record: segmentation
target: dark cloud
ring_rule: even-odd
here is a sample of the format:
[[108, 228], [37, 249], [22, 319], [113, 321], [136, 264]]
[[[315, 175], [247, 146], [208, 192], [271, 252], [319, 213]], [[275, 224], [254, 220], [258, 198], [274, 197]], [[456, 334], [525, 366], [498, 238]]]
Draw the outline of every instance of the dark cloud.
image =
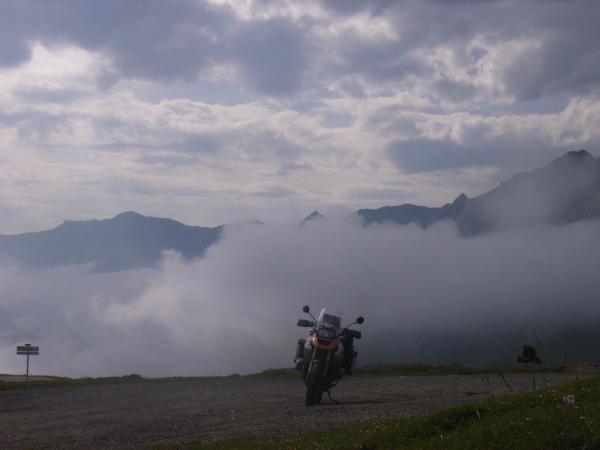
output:
[[[41, 111], [30, 111], [22, 113], [10, 114], [5, 116], [9, 122], [12, 120], [21, 142], [27, 142], [42, 146], [48, 145], [52, 137], [58, 133], [64, 132], [71, 133], [75, 130], [73, 122], [78, 116], [77, 114], [58, 114], [48, 113]], [[2, 119], [0, 116], [0, 123]]]
[[294, 170], [308, 169], [309, 166], [302, 164], [297, 161], [300, 156], [308, 151], [307, 149], [292, 140], [285, 135], [267, 130], [251, 132], [243, 133], [237, 144], [245, 156], [249, 159], [257, 162], [264, 161], [270, 161], [274, 163], [283, 174]]
[[296, 195], [296, 191], [283, 187], [285, 186], [275, 186], [261, 191], [251, 192], [250, 195], [270, 199], [278, 199], [285, 198]]
[[368, 12], [371, 14], [376, 15], [384, 13], [387, 8], [399, 2], [396, 0], [374, 0], [370, 1], [356, 0], [322, 0], [321, 3], [323, 5], [328, 9], [336, 13], [346, 15], [350, 15], [362, 12]]
[[378, 39], [365, 39], [348, 32], [340, 41], [336, 50], [338, 62], [333, 64], [330, 70], [334, 70], [337, 76], [345, 76], [351, 74], [356, 74], [364, 76], [370, 81], [375, 83], [392, 82], [398, 82], [410, 75], [428, 76], [432, 70], [421, 60], [409, 54], [409, 50], [399, 41], [393, 41]]
[[544, 41], [541, 46], [529, 49], [523, 54], [513, 60], [503, 75], [504, 82], [509, 90], [521, 101], [533, 100], [543, 97], [553, 97], [562, 95], [583, 94], [600, 85], [600, 50], [596, 44], [600, 39], [599, 27], [595, 27], [594, 32], [583, 35], [572, 33], [559, 33]]
[[418, 130], [415, 122], [415, 118], [407, 114], [403, 114], [403, 108], [399, 105], [392, 106], [388, 106], [376, 109], [367, 119], [367, 126], [380, 129], [385, 133], [394, 132], [407, 136], [414, 136], [418, 135]]
[[[193, 165], [201, 163], [221, 165], [219, 157], [250, 162], [267, 164], [266, 170], [281, 175], [303, 170], [308, 171], [314, 169], [309, 165], [297, 160], [309, 150], [284, 135], [263, 129], [230, 129], [193, 133], [189, 133], [160, 128], [154, 129], [138, 124], [129, 124], [117, 119], [99, 119], [93, 121], [97, 134], [120, 136], [112, 143], [93, 146], [103, 151], [116, 152], [124, 150], [134, 150], [137, 162], [166, 168]], [[137, 140], [122, 140], [124, 135], [143, 137], [148, 143]]]
[[434, 82], [432, 87], [434, 88], [440, 97], [457, 103], [468, 102], [477, 92], [476, 87], [468, 83], [454, 81], [446, 78], [441, 80]]
[[[398, 168], [407, 173], [414, 173], [474, 167], [494, 167], [506, 169], [519, 170], [538, 167], [566, 152], [574, 149], [568, 144], [556, 144], [531, 134], [513, 133], [508, 132], [498, 136], [492, 136], [487, 133], [487, 126], [466, 129], [463, 137], [464, 143], [460, 144], [450, 140], [438, 140], [423, 138], [416, 138], [392, 142], [387, 148], [390, 159]], [[588, 142], [590, 148], [596, 148], [598, 142]]]
[[308, 164], [303, 164], [292, 162], [284, 162], [281, 166], [279, 171], [276, 173], [279, 175], [286, 175], [292, 172], [299, 171], [313, 171], [314, 167]]
[[27, 120], [31, 117], [31, 113], [27, 112], [8, 112], [0, 111], [0, 125], [7, 126], [12, 126], [20, 123]]
[[60, 88], [41, 88], [29, 88], [20, 90], [15, 93], [18, 98], [26, 102], [41, 103], [56, 103], [63, 104], [68, 103], [86, 96], [90, 94], [90, 92], [82, 89]]
[[[494, 74], [519, 101], [588, 92], [600, 85], [600, 54], [596, 44], [600, 39], [600, 30], [595, 21], [600, 14], [600, 3], [580, 1], [569, 2], [553, 1], [541, 3], [533, 1], [410, 1], [394, 2], [385, 0], [361, 1], [324, 1], [323, 6], [332, 16], [321, 23], [316, 19], [290, 19], [278, 16], [267, 20], [239, 20], [231, 8], [188, 0], [72, 1], [43, 2], [7, 0], [0, 5], [0, 66], [14, 66], [30, 58], [29, 44], [38, 40], [50, 45], [74, 44], [110, 55], [117, 72], [100, 74], [98, 86], [110, 86], [119, 77], [159, 80], [196, 80], [200, 72], [219, 64], [232, 64], [239, 67], [242, 82], [255, 93], [278, 97], [290, 96], [305, 90], [311, 90], [351, 75], [362, 76], [377, 87], [381, 84], [400, 84], [411, 75], [432, 83], [432, 91], [450, 100], [460, 100], [473, 95], [477, 85], [447, 77], [433, 84], [432, 74], [440, 68], [437, 63], [421, 58], [440, 45], [449, 49], [466, 74], [476, 75], [475, 64], [499, 43], [521, 40], [534, 43], [530, 49], [509, 57], [507, 69]], [[371, 36], [348, 28], [335, 39], [321, 40], [316, 32], [324, 24], [334, 24], [338, 16], [346, 17], [361, 12], [386, 21], [395, 36]], [[346, 94], [363, 95], [362, 88], [346, 86]], [[471, 48], [474, 37], [478, 39], [478, 48]]]
[[242, 76], [248, 84], [259, 92], [269, 95], [282, 96], [293, 94], [300, 89], [309, 60], [310, 46], [303, 32], [295, 27], [290, 21], [275, 19], [267, 21], [253, 22], [242, 27], [238, 30], [232, 46], [233, 58], [242, 68]]
[[[30, 56], [27, 43], [39, 39], [46, 43], [58, 45], [73, 43], [87, 49], [103, 52], [111, 57], [121, 77], [158, 80], [195, 80], [202, 70], [215, 64], [231, 62], [241, 67], [242, 77], [249, 87], [267, 95], [289, 95], [299, 89], [308, 59], [308, 45], [303, 35], [292, 23], [282, 19], [245, 23], [238, 22], [232, 10], [205, 3], [180, 0], [171, 2], [134, 0], [125, 2], [109, 0], [103, 1], [56, 2], [49, 8], [38, 2], [8, 2], [3, 5], [4, 19], [0, 19], [0, 37], [4, 38], [0, 46], [0, 64], [7, 66], [25, 62]], [[115, 82], [117, 73], [103, 73], [98, 85], [106, 87]], [[8, 23], [20, 23], [18, 34]]]
[[113, 175], [102, 179], [100, 182], [105, 191], [115, 196], [129, 196], [127, 195], [144, 196], [157, 195], [159, 192], [156, 187], [149, 183], [141, 180], [120, 176]]
[[[541, 3], [533, 1], [460, 1], [454, 2], [434, 1], [386, 3], [375, 0], [362, 2], [323, 1], [330, 11], [344, 15], [361, 11], [385, 9], [385, 16], [398, 36], [396, 40], [383, 39], [373, 40], [358, 36], [344, 36], [341, 53], [345, 62], [344, 71], [357, 71], [374, 81], [401, 81], [409, 74], [427, 75], [433, 68], [412, 55], [416, 49], [425, 52], [440, 46], [449, 48], [465, 71], [471, 75], [477, 74], [474, 64], [489, 52], [486, 48], [469, 49], [474, 38], [492, 47], [500, 43], [512, 41], [530, 41], [534, 44], [524, 54], [516, 53], [509, 57], [507, 70], [495, 74], [505, 85], [507, 92], [520, 100], [529, 100], [559, 95], [585, 93], [600, 85], [600, 51], [596, 44], [600, 39], [600, 31], [596, 19], [600, 14], [600, 3], [580, 1], [571, 2], [553, 1]], [[473, 96], [476, 86], [447, 79], [437, 83], [433, 87], [450, 100]]]
[[485, 156], [473, 149], [462, 146], [451, 141], [443, 141], [428, 139], [410, 139], [403, 141], [395, 141], [388, 146], [388, 152], [392, 161], [405, 172], [410, 173], [432, 171], [475, 166], [482, 165], [486, 162]]
[[405, 203], [407, 199], [411, 197], [411, 194], [406, 189], [392, 188], [369, 188], [365, 189], [358, 189], [350, 191], [347, 195], [350, 199], [384, 202], [392, 202], [395, 204]]
[[200, 153], [200, 154], [217, 152], [223, 143], [227, 138], [227, 136], [220, 133], [204, 133], [202, 134], [189, 134], [172, 144], [167, 146], [168, 147], [175, 150], [188, 152], [192, 154]]
[[344, 128], [351, 127], [354, 123], [354, 118], [351, 114], [343, 113], [328, 112], [323, 114], [321, 120], [322, 125], [327, 128]]
[[[310, 164], [342, 160], [326, 154], [336, 147], [336, 137], [347, 131], [344, 142], [361, 133], [377, 142], [390, 142], [386, 155], [400, 169], [409, 173], [476, 167], [532, 168], [573, 147], [554, 143], [564, 140], [593, 149], [588, 130], [577, 130], [577, 125], [585, 122], [590, 106], [578, 105], [579, 114], [557, 116], [557, 128], [547, 126], [555, 118], [543, 115], [563, 111], [575, 94], [584, 97], [600, 88], [600, 29], [594, 21], [600, 14], [600, 2], [563, 2], [495, 1], [349, 1], [324, 3], [325, 15], [291, 15], [288, 3], [270, 1], [268, 20], [256, 5], [250, 7], [250, 18], [238, 16], [232, 7], [192, 0], [66, 1], [47, 2], [7, 0], [0, 3], [0, 66], [4, 69], [27, 61], [31, 56], [28, 46], [38, 42], [52, 50], [71, 43], [105, 56], [112, 64], [98, 64], [96, 78], [86, 74], [47, 83], [34, 72], [15, 82], [11, 76], [7, 95], [16, 102], [0, 110], [0, 124], [8, 127], [24, 147], [47, 148], [46, 163], [61, 155], [51, 141], [59, 134], [63, 151], [71, 147], [127, 153], [124, 158], [158, 169], [204, 165], [235, 181], [236, 166], [252, 167], [262, 175], [280, 177], [291, 175], [326, 176]], [[539, 117], [523, 117], [523, 126], [496, 122], [497, 126], [461, 124], [458, 142], [427, 139], [437, 135], [435, 115], [447, 123], [445, 113], [467, 111], [474, 121], [489, 122], [485, 117], [537, 113]], [[223, 113], [225, 106], [203, 107], [200, 117], [209, 117], [207, 123], [187, 121], [196, 105], [168, 111], [171, 105], [155, 105], [166, 97], [231, 105], [256, 101], [256, 119], [242, 107], [234, 114]], [[335, 149], [351, 170], [375, 172], [376, 161], [368, 145], [361, 149], [358, 138], [347, 151]], [[284, 125], [281, 116], [268, 118], [285, 108], [300, 112], [304, 120]], [[493, 71], [478, 79], [489, 58], [500, 58]], [[189, 133], [170, 120], [185, 116], [186, 125], [203, 131]], [[116, 105], [139, 102], [140, 108], [115, 113]], [[332, 97], [360, 97], [364, 102], [332, 101]], [[306, 118], [321, 120], [316, 130], [308, 130]], [[89, 94], [95, 96], [80, 104], [68, 104]], [[499, 90], [500, 98], [490, 98], [488, 90]], [[98, 95], [97, 88], [107, 89], [114, 85], [118, 88]], [[356, 194], [377, 197], [376, 191]], [[395, 194], [381, 191], [381, 199]], [[136, 80], [119, 84], [120, 79]]]
[[30, 59], [31, 52], [26, 42], [15, 39], [6, 39], [0, 46], [0, 67], [8, 67], [13, 66]]
[[169, 152], [142, 152], [136, 159], [137, 162], [144, 165], [155, 166], [165, 169], [171, 169], [177, 167], [186, 167], [198, 163], [198, 158], [194, 155], [184, 154]]
[[30, 58], [31, 52], [27, 41], [28, 35], [27, 31], [33, 24], [29, 23], [32, 18], [28, 13], [29, 7], [22, 2], [15, 0], [9, 0], [0, 3], [0, 67], [8, 67], [16, 65], [26, 61]]
[[133, 0], [125, 2], [109, 0], [104, 2], [87, 1], [73, 2], [57, 2], [53, 8], [40, 8], [38, 3], [25, 3], [32, 6], [30, 12], [33, 17], [39, 16], [41, 28], [28, 30], [33, 37], [45, 38], [57, 44], [73, 42], [87, 49], [104, 51], [112, 57], [117, 67], [125, 76], [147, 78], [195, 78], [198, 72], [209, 63], [215, 48], [213, 36], [223, 33], [233, 21], [231, 13], [227, 10], [188, 1], [163, 2], [154, 0], [146, 1]]
[[[83, 23], [93, 20], [97, 27], [94, 34], [90, 34], [85, 30], [75, 30], [74, 37], [92, 48], [108, 49], [118, 67], [126, 76], [156, 79], [195, 79], [200, 70], [222, 58], [220, 44], [224, 34], [233, 24], [233, 18], [229, 11], [197, 3], [180, 1], [174, 2], [117, 2], [116, 10], [102, 2], [98, 2], [99, 11], [82, 9]], [[120, 13], [121, 17], [114, 23], [114, 13]], [[99, 22], [93, 17], [98, 13], [101, 18]]]

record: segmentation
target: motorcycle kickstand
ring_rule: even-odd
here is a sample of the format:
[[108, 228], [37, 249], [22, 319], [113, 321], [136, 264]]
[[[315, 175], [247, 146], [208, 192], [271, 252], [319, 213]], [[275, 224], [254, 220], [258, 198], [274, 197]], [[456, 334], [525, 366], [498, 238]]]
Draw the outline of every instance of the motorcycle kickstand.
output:
[[327, 390], [327, 394], [328, 396], [330, 401], [335, 404], [339, 404], [339, 402], [333, 398], [329, 389]]

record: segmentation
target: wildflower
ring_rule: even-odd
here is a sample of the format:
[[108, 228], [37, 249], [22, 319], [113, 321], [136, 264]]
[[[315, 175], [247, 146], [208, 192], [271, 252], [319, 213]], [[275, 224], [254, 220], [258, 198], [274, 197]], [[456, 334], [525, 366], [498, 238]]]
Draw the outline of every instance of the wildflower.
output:
[[575, 405], [576, 402], [575, 397], [573, 394], [569, 394], [562, 397], [562, 402], [568, 405]]

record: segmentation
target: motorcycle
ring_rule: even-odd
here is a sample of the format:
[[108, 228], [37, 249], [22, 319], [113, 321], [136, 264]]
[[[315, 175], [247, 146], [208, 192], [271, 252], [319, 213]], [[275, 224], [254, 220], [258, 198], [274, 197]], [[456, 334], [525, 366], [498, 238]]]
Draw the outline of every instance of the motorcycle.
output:
[[358, 317], [355, 322], [342, 327], [341, 322], [341, 316], [329, 314], [324, 307], [317, 319], [310, 312], [309, 306], [303, 306], [303, 312], [311, 316], [312, 320], [299, 319], [297, 325], [301, 327], [309, 328], [309, 339], [300, 339], [297, 346], [295, 359], [296, 369], [302, 372], [302, 377], [307, 388], [305, 400], [306, 406], [313, 406], [320, 403], [323, 394], [325, 391], [333, 402], [330, 391], [345, 375], [351, 375], [355, 365], [358, 352], [354, 349], [354, 339], [359, 339], [363, 336], [360, 331], [348, 328], [352, 325], [364, 323], [363, 317]]

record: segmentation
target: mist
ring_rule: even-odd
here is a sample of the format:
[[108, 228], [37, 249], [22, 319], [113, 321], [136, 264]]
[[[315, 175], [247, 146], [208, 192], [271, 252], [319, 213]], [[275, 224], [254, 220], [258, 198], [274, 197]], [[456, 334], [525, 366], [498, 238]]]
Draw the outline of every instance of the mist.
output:
[[[322, 306], [343, 314], [343, 322], [351, 322], [359, 315], [364, 315], [363, 339], [357, 342], [360, 363], [455, 363], [471, 365], [513, 363], [522, 344], [535, 343], [547, 363], [561, 363], [565, 359], [597, 359], [600, 285], [600, 221], [585, 221], [563, 226], [538, 226], [464, 239], [449, 222], [426, 229], [386, 225], [364, 227], [348, 221], [319, 221], [302, 226], [258, 225], [228, 228], [220, 242], [209, 249], [203, 258], [187, 262], [175, 252], [165, 252], [159, 267], [96, 274], [86, 265], [36, 270], [5, 266], [0, 269], [0, 373], [23, 373], [25, 360], [15, 355], [15, 346], [27, 342], [40, 346], [40, 356], [32, 358], [32, 373], [74, 376], [98, 376], [137, 373], [148, 376], [248, 373], [275, 367], [291, 367], [295, 341], [306, 332], [295, 324], [305, 303], [317, 314]], [[534, 341], [533, 330], [541, 343]]]

